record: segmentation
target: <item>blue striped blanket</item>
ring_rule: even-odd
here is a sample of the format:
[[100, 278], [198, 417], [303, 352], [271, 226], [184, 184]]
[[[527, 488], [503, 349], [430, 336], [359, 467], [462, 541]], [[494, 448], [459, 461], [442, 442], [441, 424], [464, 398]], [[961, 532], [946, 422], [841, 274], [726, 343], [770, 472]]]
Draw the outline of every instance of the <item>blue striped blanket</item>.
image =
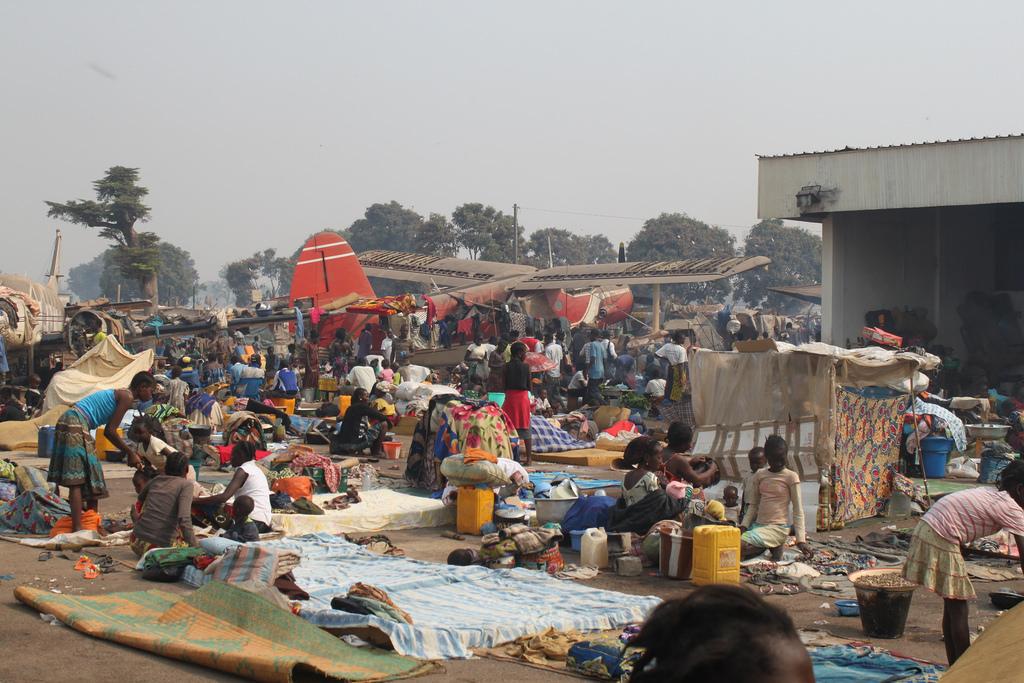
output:
[[[590, 631], [618, 628], [642, 620], [662, 599], [652, 596], [635, 596], [592, 588], [527, 569], [491, 570], [478, 566], [458, 567], [403, 558], [380, 556], [328, 534], [313, 534], [267, 542], [268, 547], [293, 549], [302, 555], [301, 565], [293, 571], [298, 584], [312, 596], [299, 614], [315, 625], [330, 628], [373, 626], [388, 635], [398, 653], [424, 659], [467, 658], [473, 648], [487, 648], [547, 629]], [[357, 615], [330, 609], [330, 598], [346, 594], [350, 586], [358, 581], [383, 589], [396, 605], [410, 614], [414, 624], [397, 623], [373, 616]]]
[[532, 415], [530, 425], [532, 453], [557, 453], [583, 449], [593, 448], [596, 443], [581, 441], [573, 438], [570, 434], [559, 428], [554, 426], [541, 416]]

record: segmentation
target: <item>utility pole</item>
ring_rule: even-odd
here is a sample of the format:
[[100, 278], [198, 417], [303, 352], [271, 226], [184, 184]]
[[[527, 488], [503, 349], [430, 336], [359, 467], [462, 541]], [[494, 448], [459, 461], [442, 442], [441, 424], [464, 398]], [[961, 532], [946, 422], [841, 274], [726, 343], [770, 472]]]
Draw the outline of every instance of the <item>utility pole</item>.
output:
[[518, 205], [514, 203], [513, 208], [514, 245], [514, 263], [518, 265], [519, 255], [519, 247], [518, 224]]

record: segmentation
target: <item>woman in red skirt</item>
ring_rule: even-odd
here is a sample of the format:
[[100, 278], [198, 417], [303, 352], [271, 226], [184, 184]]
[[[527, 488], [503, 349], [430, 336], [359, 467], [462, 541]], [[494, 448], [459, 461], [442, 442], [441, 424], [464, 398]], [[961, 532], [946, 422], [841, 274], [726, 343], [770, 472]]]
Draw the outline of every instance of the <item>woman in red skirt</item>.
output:
[[514, 342], [511, 347], [511, 359], [505, 368], [505, 400], [503, 406], [504, 411], [517, 431], [524, 448], [521, 464], [529, 466], [532, 458], [530, 425], [531, 413], [531, 406], [529, 392], [531, 376], [529, 366], [524, 360], [527, 352], [527, 346], [520, 342]]

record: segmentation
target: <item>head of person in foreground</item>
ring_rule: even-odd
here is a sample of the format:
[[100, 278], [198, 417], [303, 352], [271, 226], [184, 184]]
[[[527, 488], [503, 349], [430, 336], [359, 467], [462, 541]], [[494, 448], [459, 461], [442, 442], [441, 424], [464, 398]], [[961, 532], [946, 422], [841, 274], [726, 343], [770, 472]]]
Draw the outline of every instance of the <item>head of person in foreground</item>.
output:
[[811, 683], [815, 680], [811, 660], [797, 633], [791, 618], [783, 611], [767, 603], [755, 593], [739, 586], [709, 585], [697, 589], [684, 598], [668, 600], [658, 606], [644, 624], [633, 645], [647, 649], [636, 663], [629, 683], [707, 683], [711, 681], [746, 681], [762, 683]]

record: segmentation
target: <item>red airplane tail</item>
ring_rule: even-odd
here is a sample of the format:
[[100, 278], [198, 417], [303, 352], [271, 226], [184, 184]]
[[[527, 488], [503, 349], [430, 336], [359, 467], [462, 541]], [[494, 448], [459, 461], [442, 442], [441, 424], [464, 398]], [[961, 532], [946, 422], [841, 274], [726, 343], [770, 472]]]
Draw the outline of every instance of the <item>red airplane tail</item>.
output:
[[[301, 251], [295, 268], [289, 295], [289, 303], [293, 304], [297, 299], [312, 298], [314, 306], [321, 306], [339, 298], [353, 293], [366, 298], [376, 297], [375, 293], [359, 263], [356, 255], [346, 240], [336, 233], [325, 231], [314, 235], [307, 240]], [[371, 318], [365, 315], [344, 314], [333, 315], [321, 326], [320, 339], [322, 344], [328, 344], [336, 329], [343, 327], [353, 332]]]
[[322, 305], [351, 293], [364, 297], [374, 297], [375, 293], [363, 271], [354, 252], [346, 240], [335, 232], [321, 232], [310, 237], [301, 250], [293, 276], [290, 293], [290, 304], [301, 298], [312, 298], [315, 305]]

